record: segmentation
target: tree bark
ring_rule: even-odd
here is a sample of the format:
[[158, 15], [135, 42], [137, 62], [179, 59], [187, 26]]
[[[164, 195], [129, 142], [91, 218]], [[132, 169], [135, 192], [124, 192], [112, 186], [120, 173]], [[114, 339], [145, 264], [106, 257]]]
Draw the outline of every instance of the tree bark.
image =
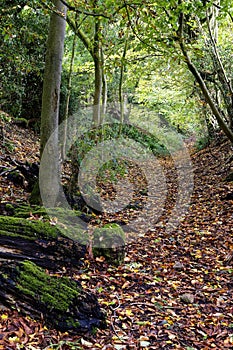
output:
[[103, 121], [106, 113], [107, 107], [108, 90], [108, 86], [106, 76], [104, 69], [104, 56], [103, 49], [101, 46], [101, 53], [102, 71], [102, 111], [101, 122]]
[[20, 309], [20, 312], [34, 319], [43, 321], [48, 325], [63, 332], [68, 331], [72, 334], [79, 334], [87, 331], [91, 332], [93, 328], [105, 326], [105, 315], [101, 310], [95, 294], [84, 291], [80, 283], [72, 279], [65, 277], [50, 276], [47, 271], [27, 260], [20, 263], [13, 264], [8, 262], [6, 263], [0, 263], [2, 273], [0, 276], [0, 304], [4, 305], [8, 307]]
[[58, 143], [58, 130], [59, 112], [60, 90], [62, 64], [64, 45], [66, 22], [66, 7], [58, 0], [54, 0], [54, 4], [56, 11], [60, 13], [60, 15], [54, 12], [51, 14], [46, 57], [43, 87], [42, 102], [41, 125], [41, 138], [40, 151], [41, 159], [44, 157], [43, 161], [44, 165], [40, 171], [40, 191], [42, 196], [42, 200], [50, 207], [54, 207], [60, 188], [59, 150]]
[[64, 121], [63, 120], [64, 126], [63, 144], [62, 147], [62, 158], [65, 159], [66, 155], [66, 149], [67, 131], [67, 122], [69, 115], [69, 105], [71, 93], [72, 83], [72, 77], [75, 54], [76, 42], [77, 37], [75, 33], [74, 32], [74, 36], [73, 40], [71, 57], [69, 73], [67, 91], [68, 89], [67, 95], [65, 112]]
[[[26, 218], [18, 217], [0, 216], [0, 267], [1, 271], [0, 278], [0, 306], [4, 305], [7, 307], [20, 309], [20, 312], [24, 313], [34, 319], [42, 319], [47, 324], [60, 330], [76, 333], [91, 331], [93, 327], [102, 327], [105, 323], [105, 316], [101, 310], [95, 295], [83, 290], [80, 284], [76, 281], [67, 277], [62, 276], [67, 268], [76, 269], [80, 269], [80, 259], [85, 257], [86, 246], [63, 236], [58, 226], [38, 220], [27, 220]], [[12, 210], [19, 214], [21, 209], [21, 214], [26, 216], [27, 210], [13, 207]], [[61, 277], [58, 277], [61, 271], [62, 271]]]
[[100, 21], [97, 17], [95, 24], [94, 46], [93, 49], [94, 68], [95, 74], [95, 85], [94, 96], [93, 117], [93, 122], [94, 126], [98, 126], [100, 124], [101, 120], [101, 116], [102, 84], [102, 68], [101, 53], [100, 32]]

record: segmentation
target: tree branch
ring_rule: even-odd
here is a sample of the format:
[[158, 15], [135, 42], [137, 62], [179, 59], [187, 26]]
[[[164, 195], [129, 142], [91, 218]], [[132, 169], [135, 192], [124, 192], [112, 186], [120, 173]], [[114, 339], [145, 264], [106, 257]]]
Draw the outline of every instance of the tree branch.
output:
[[59, 0], [66, 6], [67, 6], [68, 9], [77, 13], [82, 14], [89, 16], [98, 17], [103, 17], [108, 19], [112, 18], [111, 17], [105, 14], [101, 13], [89, 12], [84, 10], [80, 10], [76, 8], [76, 7], [69, 4], [64, 0]]
[[226, 123], [225, 122], [219, 110], [216, 106], [212, 98], [211, 97], [207, 87], [196, 67], [192, 62], [189, 56], [188, 52], [185, 47], [183, 35], [183, 29], [184, 25], [183, 14], [181, 14], [180, 17], [180, 25], [178, 30], [177, 33], [179, 36], [179, 44], [187, 65], [190, 71], [193, 75], [198, 83], [205, 98], [205, 99], [209, 106], [218, 123], [220, 127], [231, 142], [233, 143], [233, 133]]

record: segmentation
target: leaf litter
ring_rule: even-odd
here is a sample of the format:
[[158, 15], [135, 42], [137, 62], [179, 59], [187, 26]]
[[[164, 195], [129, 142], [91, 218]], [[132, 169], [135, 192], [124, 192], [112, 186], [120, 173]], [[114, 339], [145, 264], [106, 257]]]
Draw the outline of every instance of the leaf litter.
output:
[[[232, 275], [233, 269], [231, 257], [233, 246], [233, 222], [232, 199], [226, 199], [227, 195], [233, 192], [233, 183], [223, 181], [229, 170], [226, 160], [230, 151], [230, 144], [223, 138], [218, 146], [212, 145], [205, 149], [192, 155], [194, 174], [194, 188], [188, 213], [180, 225], [171, 233], [166, 232], [165, 221], [174, 205], [177, 187], [172, 160], [168, 158], [161, 160], [166, 172], [166, 179], [168, 186], [168, 192], [160, 222], [147, 232], [137, 232], [137, 238], [128, 244], [125, 263], [117, 267], [110, 266], [102, 259], [93, 260], [87, 256], [84, 262], [83, 272], [65, 269], [69, 275], [79, 280], [84, 288], [95, 292], [102, 307], [107, 312], [107, 328], [84, 336], [74, 336], [47, 328], [43, 321], [35, 321], [26, 316], [21, 315], [20, 310], [9, 310], [2, 308], [0, 312], [0, 349], [65, 349], [185, 349], [189, 350], [226, 349], [233, 349], [233, 280]], [[17, 154], [6, 149], [1, 156], [1, 166], [7, 166], [7, 156], [34, 161], [38, 158], [38, 140], [16, 127], [14, 138], [17, 148]], [[8, 182], [2, 176], [1, 181], [1, 201], [14, 202], [27, 200], [28, 193]], [[133, 216], [137, 217], [137, 212], [140, 208], [130, 208], [125, 212], [108, 215], [103, 214], [93, 219], [94, 224], [109, 222], [126, 222]], [[134, 174], [135, 181], [143, 182], [144, 178], [137, 175], [137, 169]], [[145, 184], [138, 184], [140, 191]], [[9, 130], [8, 135], [9, 140], [11, 135]], [[141, 201], [139, 193], [137, 200]]]

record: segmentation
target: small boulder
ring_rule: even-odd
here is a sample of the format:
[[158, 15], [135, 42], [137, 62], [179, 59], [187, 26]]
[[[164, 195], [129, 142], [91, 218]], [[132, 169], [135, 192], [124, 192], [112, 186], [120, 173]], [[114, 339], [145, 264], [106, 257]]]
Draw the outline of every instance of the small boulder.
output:
[[93, 239], [92, 243], [93, 249], [93, 253], [94, 257], [98, 257], [103, 256], [108, 263], [115, 265], [119, 265], [124, 262], [125, 252], [125, 234], [121, 227], [117, 224], [113, 223], [111, 224], [107, 224], [100, 228], [96, 228], [93, 234]]
[[187, 293], [185, 293], [181, 295], [180, 298], [181, 301], [187, 304], [193, 304], [195, 299], [195, 296], [193, 294]]

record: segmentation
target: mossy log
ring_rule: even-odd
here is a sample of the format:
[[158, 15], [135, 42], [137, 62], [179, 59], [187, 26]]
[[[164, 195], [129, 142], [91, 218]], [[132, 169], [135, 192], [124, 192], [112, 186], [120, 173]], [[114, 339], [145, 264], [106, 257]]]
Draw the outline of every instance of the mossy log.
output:
[[[24, 218], [20, 218], [4, 216], [0, 216], [0, 261], [20, 261], [27, 259], [39, 265], [48, 269], [55, 269], [61, 266], [78, 266], [80, 263], [80, 259], [85, 256], [86, 247], [85, 242], [76, 241], [66, 237], [67, 229], [58, 225], [52, 225], [48, 222], [44, 222], [39, 220], [28, 220]], [[80, 230], [81, 239], [83, 239], [84, 235]], [[75, 232], [75, 227], [73, 229]]]
[[13, 307], [35, 319], [40, 319], [43, 314], [43, 318], [47, 325], [56, 328], [61, 331], [67, 331], [75, 333], [79, 333], [91, 331], [96, 327], [101, 327], [105, 326], [105, 315], [101, 310], [97, 300], [96, 296], [83, 290], [79, 282], [66, 277], [62, 277], [52, 276], [47, 273], [41, 268], [29, 261], [22, 261], [24, 262], [14, 264], [2, 263], [0, 279], [0, 303], [9, 307]]
[[[9, 204], [2, 206], [1, 211], [4, 215], [0, 216], [0, 305], [16, 309], [35, 319], [44, 320], [46, 324], [59, 330], [78, 334], [82, 332], [90, 331], [94, 328], [103, 326], [105, 322], [105, 317], [94, 294], [84, 291], [78, 281], [65, 277], [58, 277], [57, 271], [64, 267], [75, 267], [79, 269], [86, 251], [86, 245], [88, 238], [87, 233], [77, 219], [79, 213], [56, 208], [48, 211], [40, 207], [17, 206]], [[9, 213], [16, 216], [8, 216]]]

